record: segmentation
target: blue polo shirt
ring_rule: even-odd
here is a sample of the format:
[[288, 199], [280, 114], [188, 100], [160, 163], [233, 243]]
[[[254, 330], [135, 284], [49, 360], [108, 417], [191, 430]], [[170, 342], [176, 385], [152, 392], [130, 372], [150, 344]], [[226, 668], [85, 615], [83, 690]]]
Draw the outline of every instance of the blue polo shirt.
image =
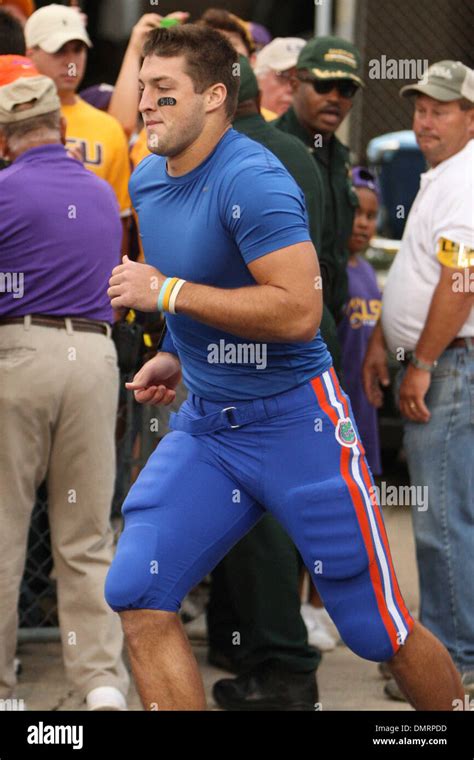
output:
[[11, 166], [0, 172], [0, 317], [15, 317], [30, 314], [43, 314], [55, 316], [74, 316], [112, 322], [112, 311], [107, 291], [111, 270], [119, 263], [122, 230], [118, 205], [113, 191], [107, 182], [97, 177], [76, 160], [71, 159], [62, 144], [50, 144], [28, 150], [18, 157]]
[[[205, 161], [185, 175], [173, 177], [168, 174], [164, 157], [151, 155], [139, 164], [130, 181], [130, 194], [138, 216], [146, 261], [167, 276], [175, 276], [197, 283], [232, 289], [256, 284], [248, 268], [249, 263], [278, 249], [310, 240], [303, 193], [277, 158], [265, 147], [230, 128]], [[206, 399], [220, 401], [253, 399], [276, 394], [297, 386], [331, 366], [331, 359], [319, 332], [310, 343], [263, 343], [249, 340], [203, 324], [183, 314], [166, 316], [170, 337], [165, 345], [168, 351], [173, 344], [181, 362], [184, 382], [190, 391]]]

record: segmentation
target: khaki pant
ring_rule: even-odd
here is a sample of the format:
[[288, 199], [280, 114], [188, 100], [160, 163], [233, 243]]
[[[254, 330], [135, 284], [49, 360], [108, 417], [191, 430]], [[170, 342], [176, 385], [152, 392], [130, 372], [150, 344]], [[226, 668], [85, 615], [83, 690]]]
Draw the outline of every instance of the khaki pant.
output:
[[113, 556], [113, 537], [109, 519], [115, 472], [115, 448], [114, 437], [118, 392], [118, 375], [115, 346], [110, 338], [100, 334], [74, 331], [69, 320], [64, 321], [68, 329], [34, 326], [26, 316], [25, 324], [0, 326], [0, 699], [10, 696], [16, 683], [13, 664], [17, 640], [19, 588], [24, 569], [29, 526], [37, 488], [46, 477], [48, 488], [48, 508], [64, 663], [68, 677], [84, 698], [93, 687], [110, 685], [127, 694], [129, 679], [121, 658], [123, 640], [119, 618], [107, 605], [104, 598], [104, 581]]

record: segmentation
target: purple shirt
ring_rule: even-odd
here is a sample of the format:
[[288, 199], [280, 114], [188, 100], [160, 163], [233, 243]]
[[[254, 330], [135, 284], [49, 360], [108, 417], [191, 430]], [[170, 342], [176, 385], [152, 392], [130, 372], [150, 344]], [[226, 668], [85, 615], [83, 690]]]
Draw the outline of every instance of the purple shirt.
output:
[[374, 270], [367, 261], [358, 256], [356, 266], [347, 265], [349, 300], [344, 309], [344, 317], [338, 327], [338, 334], [341, 345], [342, 353], [343, 386], [350, 398], [356, 422], [369, 464], [374, 474], [380, 474], [381, 468], [380, 446], [376, 408], [370, 404], [363, 388], [361, 370], [369, 339], [381, 312], [381, 295], [378, 287]]
[[0, 171], [0, 317], [39, 314], [58, 316], [74, 316], [112, 322], [112, 311], [107, 293], [108, 281], [113, 267], [119, 263], [122, 229], [117, 202], [111, 186], [68, 156], [63, 145], [51, 144], [27, 150], [7, 169]]

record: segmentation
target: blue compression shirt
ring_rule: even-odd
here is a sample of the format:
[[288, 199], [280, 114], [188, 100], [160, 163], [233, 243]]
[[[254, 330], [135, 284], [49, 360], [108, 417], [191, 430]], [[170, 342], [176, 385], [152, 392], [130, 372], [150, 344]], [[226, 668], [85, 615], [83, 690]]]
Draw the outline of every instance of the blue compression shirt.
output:
[[[130, 181], [130, 194], [139, 219], [140, 230], [146, 261], [167, 276], [175, 276], [200, 284], [230, 289], [256, 284], [247, 265], [258, 258], [284, 247], [310, 240], [303, 193], [277, 158], [261, 145], [230, 128], [203, 163], [185, 175], [173, 177], [167, 173], [165, 157], [150, 155], [139, 164]], [[162, 349], [177, 353], [181, 362], [184, 382], [190, 392], [207, 399], [217, 401], [249, 400], [283, 392], [299, 385], [329, 368], [331, 357], [319, 332], [310, 343], [258, 343], [203, 324], [183, 314], [166, 314], [169, 334]]]

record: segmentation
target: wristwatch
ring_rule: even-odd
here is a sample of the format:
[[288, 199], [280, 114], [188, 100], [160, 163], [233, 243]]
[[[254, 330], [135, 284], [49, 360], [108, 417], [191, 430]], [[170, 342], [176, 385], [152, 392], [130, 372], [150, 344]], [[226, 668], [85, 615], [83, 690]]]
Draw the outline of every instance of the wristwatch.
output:
[[415, 353], [411, 352], [409, 359], [410, 363], [418, 369], [426, 371], [432, 373], [437, 366], [439, 362], [435, 360], [434, 362], [430, 364], [423, 361], [417, 358]]

